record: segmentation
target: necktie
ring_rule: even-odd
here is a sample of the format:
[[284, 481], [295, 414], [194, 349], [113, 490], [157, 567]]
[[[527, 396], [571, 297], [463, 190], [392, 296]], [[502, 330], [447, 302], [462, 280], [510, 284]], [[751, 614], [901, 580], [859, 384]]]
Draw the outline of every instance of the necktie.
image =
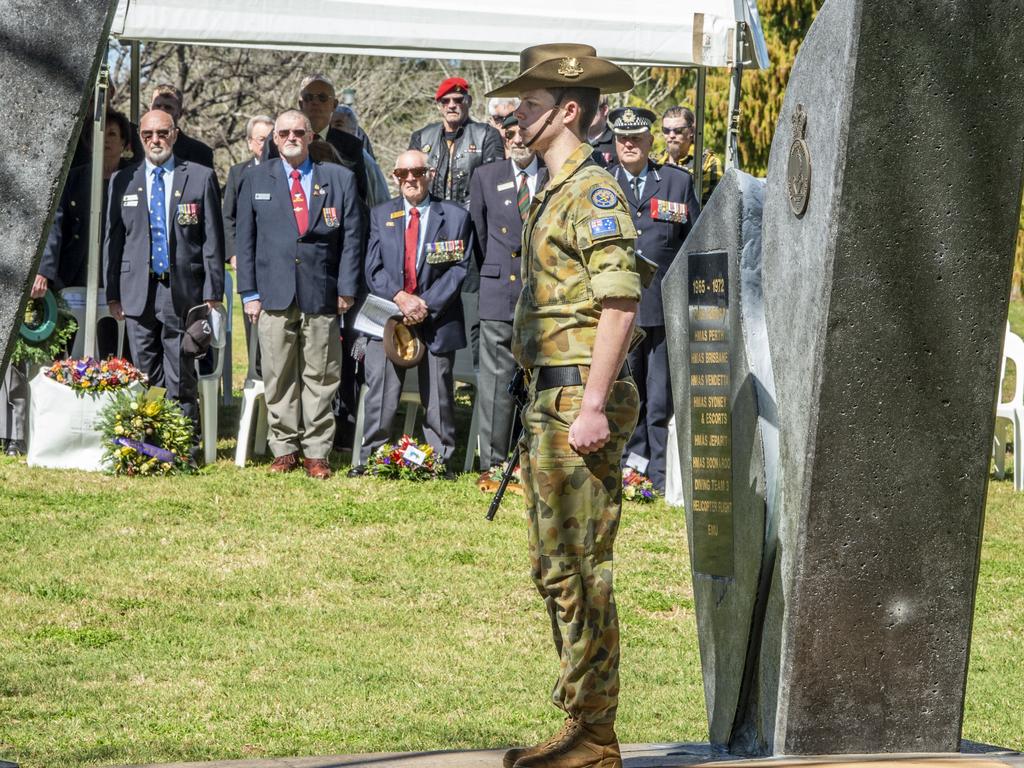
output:
[[150, 210], [151, 264], [153, 272], [161, 276], [169, 270], [169, 253], [166, 224], [165, 197], [165, 186], [163, 180], [164, 169], [159, 167], [153, 170], [153, 181], [151, 189]]
[[300, 172], [297, 170], [292, 170], [290, 176], [292, 179], [291, 192], [293, 209], [298, 230], [300, 236], [305, 234], [308, 228], [308, 208], [306, 198], [300, 180]]
[[404, 282], [403, 287], [404, 291], [411, 294], [415, 292], [417, 285], [416, 268], [419, 234], [419, 220], [420, 214], [419, 209], [414, 207], [409, 211], [409, 219], [405, 234]]
[[521, 218], [525, 220], [530, 206], [530, 195], [526, 172], [522, 171], [519, 175], [519, 186], [517, 192], [517, 203]]
[[631, 182], [635, 200], [639, 203], [640, 199], [641, 181], [639, 177], [634, 177]]

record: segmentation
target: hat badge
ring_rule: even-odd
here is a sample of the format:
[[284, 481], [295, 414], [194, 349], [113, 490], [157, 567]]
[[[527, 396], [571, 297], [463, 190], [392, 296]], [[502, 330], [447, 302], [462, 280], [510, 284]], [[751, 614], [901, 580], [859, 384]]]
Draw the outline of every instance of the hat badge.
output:
[[569, 79], [574, 79], [583, 74], [583, 69], [577, 58], [573, 57], [562, 58], [557, 69], [558, 74]]
[[623, 114], [622, 117], [623, 122], [627, 124], [632, 124], [638, 121], [637, 120], [636, 115], [632, 109], [627, 108]]

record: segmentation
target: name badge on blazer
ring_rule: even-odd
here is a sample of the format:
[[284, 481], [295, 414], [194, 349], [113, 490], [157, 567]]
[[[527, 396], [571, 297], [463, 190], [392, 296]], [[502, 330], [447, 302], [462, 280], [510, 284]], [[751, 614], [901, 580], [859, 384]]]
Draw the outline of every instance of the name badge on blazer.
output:
[[139, 203], [138, 195], [134, 194], [124, 195], [122, 198], [122, 207], [137, 207]]
[[515, 188], [515, 184], [513, 181], [509, 181], [496, 186], [496, 191], [504, 191]]
[[650, 202], [651, 219], [679, 224], [685, 224], [688, 220], [686, 204], [673, 202], [656, 198], [652, 198]]
[[254, 193], [254, 201], [271, 201], [271, 193]]
[[199, 203], [186, 203], [177, 205], [177, 223], [182, 226], [195, 225], [199, 223]]
[[339, 226], [339, 219], [336, 207], [325, 207], [323, 210], [323, 217], [325, 225], [331, 228], [335, 228]]
[[428, 264], [440, 264], [453, 262], [462, 260], [465, 253], [464, 240], [451, 240], [428, 243], [425, 245]]

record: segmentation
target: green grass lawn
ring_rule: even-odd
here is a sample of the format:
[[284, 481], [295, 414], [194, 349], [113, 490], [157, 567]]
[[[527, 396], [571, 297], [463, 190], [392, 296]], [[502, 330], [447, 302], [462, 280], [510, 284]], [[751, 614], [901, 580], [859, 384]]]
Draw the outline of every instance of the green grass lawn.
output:
[[[511, 497], [493, 524], [483, 520], [487, 500], [466, 476], [454, 483], [394, 483], [339, 477], [325, 483], [266, 474], [263, 464], [237, 470], [230, 462], [231, 440], [222, 440], [220, 461], [194, 478], [119, 479], [88, 473], [29, 470], [22, 461], [0, 458], [0, 756], [30, 768], [353, 752], [495, 747], [540, 739], [561, 722], [547, 698], [557, 668], [545, 621], [528, 576], [524, 525], [517, 498]], [[626, 505], [615, 561], [623, 647], [619, 736], [625, 742], [705, 740], [706, 728], [683, 514], [659, 502], [651, 506]], [[1024, 499], [1007, 480], [991, 482], [967, 695], [964, 738], [1024, 749]], [[227, 417], [220, 433], [235, 429]]]

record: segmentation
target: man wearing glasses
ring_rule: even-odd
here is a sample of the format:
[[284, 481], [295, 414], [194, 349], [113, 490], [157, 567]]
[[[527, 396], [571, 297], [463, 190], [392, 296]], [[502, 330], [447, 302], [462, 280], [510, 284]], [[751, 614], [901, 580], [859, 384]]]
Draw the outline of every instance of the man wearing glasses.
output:
[[193, 462], [201, 458], [197, 379], [195, 359], [184, 351], [184, 320], [190, 309], [204, 302], [213, 309], [223, 298], [224, 272], [223, 233], [218, 185], [212, 169], [191, 161], [183, 161], [172, 152], [179, 134], [170, 113], [152, 109], [140, 119], [140, 132], [146, 160], [117, 172], [111, 180], [104, 258], [107, 266], [105, 288], [111, 316], [124, 321], [134, 364], [149, 377], [151, 385], [164, 387], [168, 397], [177, 401], [194, 426]]
[[547, 171], [539, 162], [533, 149], [526, 146], [514, 113], [503, 122], [508, 160], [487, 165], [477, 170], [471, 183], [470, 210], [475, 229], [480, 280], [480, 360], [478, 393], [480, 412], [480, 467], [483, 480], [491, 468], [504, 462], [509, 452], [515, 405], [507, 389], [516, 367], [511, 350], [513, 317], [522, 287], [520, 261], [522, 227], [533, 198], [547, 181]]
[[[488, 99], [488, 111], [490, 124], [503, 135], [505, 131], [504, 121], [511, 116], [519, 103], [518, 98], [492, 98]], [[506, 138], [506, 159], [508, 156], [508, 147]]]
[[[393, 174], [401, 195], [372, 209], [364, 278], [371, 294], [394, 302], [402, 313], [401, 323], [413, 330], [427, 350], [415, 366], [421, 403], [425, 409], [424, 436], [443, 464], [450, 462], [455, 446], [454, 393], [453, 365], [456, 351], [467, 345], [460, 291], [473, 248], [473, 232], [469, 214], [460, 206], [433, 198], [429, 193], [433, 172], [427, 165], [427, 156], [419, 150], [408, 150], [397, 158]], [[397, 410], [407, 368], [399, 368], [386, 355], [383, 340], [369, 339], [365, 355], [366, 395], [364, 403], [365, 431], [357, 462], [349, 472], [350, 477], [365, 475], [367, 459], [390, 437], [390, 427]]]
[[239, 194], [236, 236], [239, 293], [250, 321], [257, 322], [273, 461], [269, 471], [279, 474], [297, 469], [301, 452], [306, 475], [320, 480], [331, 476], [328, 460], [336, 427], [330, 405], [341, 379], [341, 344], [337, 318], [352, 306], [360, 284], [363, 216], [352, 172], [338, 164], [313, 162], [308, 153], [314, 135], [310, 119], [297, 110], [288, 110], [277, 117], [273, 138], [280, 156], [246, 171]]
[[[365, 203], [367, 198], [367, 174], [363, 157], [363, 146], [361, 140], [354, 136], [331, 126], [331, 121], [338, 103], [334, 83], [323, 74], [315, 73], [305, 77], [301, 82], [298, 109], [305, 115], [312, 125], [312, 131], [320, 138], [332, 145], [339, 155], [343, 165], [354, 173], [359, 199]], [[263, 159], [279, 156], [276, 142], [267, 142], [264, 149]]]
[[183, 93], [174, 85], [165, 83], [155, 86], [152, 96], [150, 109], [163, 111], [172, 116], [177, 132], [177, 139], [174, 145], [175, 156], [182, 161], [190, 161], [213, 169], [213, 149], [206, 144], [185, 134], [180, 127], [181, 118], [183, 113]]
[[251, 154], [250, 158], [232, 166], [229, 170], [224, 192], [223, 217], [225, 228], [225, 249], [232, 267], [237, 267], [234, 244], [235, 236], [235, 223], [238, 196], [244, 170], [259, 164], [266, 140], [273, 131], [274, 120], [268, 115], [259, 115], [249, 119], [246, 126], [246, 142]]
[[431, 124], [414, 132], [410, 138], [409, 149], [420, 149], [428, 157], [427, 164], [434, 172], [430, 192], [434, 197], [468, 207], [471, 176], [478, 166], [504, 158], [504, 148], [500, 134], [493, 126], [473, 121], [469, 116], [472, 101], [467, 80], [457, 77], [452, 77], [443, 81], [435, 92], [435, 99], [441, 118], [440, 122]]
[[[662, 131], [665, 137], [666, 151], [660, 160], [661, 164], [681, 166], [693, 174], [693, 145], [696, 121], [693, 111], [687, 107], [672, 106], [664, 114], [662, 120]], [[721, 166], [717, 157], [709, 148], [703, 150], [701, 206], [705, 205], [721, 177]]]

